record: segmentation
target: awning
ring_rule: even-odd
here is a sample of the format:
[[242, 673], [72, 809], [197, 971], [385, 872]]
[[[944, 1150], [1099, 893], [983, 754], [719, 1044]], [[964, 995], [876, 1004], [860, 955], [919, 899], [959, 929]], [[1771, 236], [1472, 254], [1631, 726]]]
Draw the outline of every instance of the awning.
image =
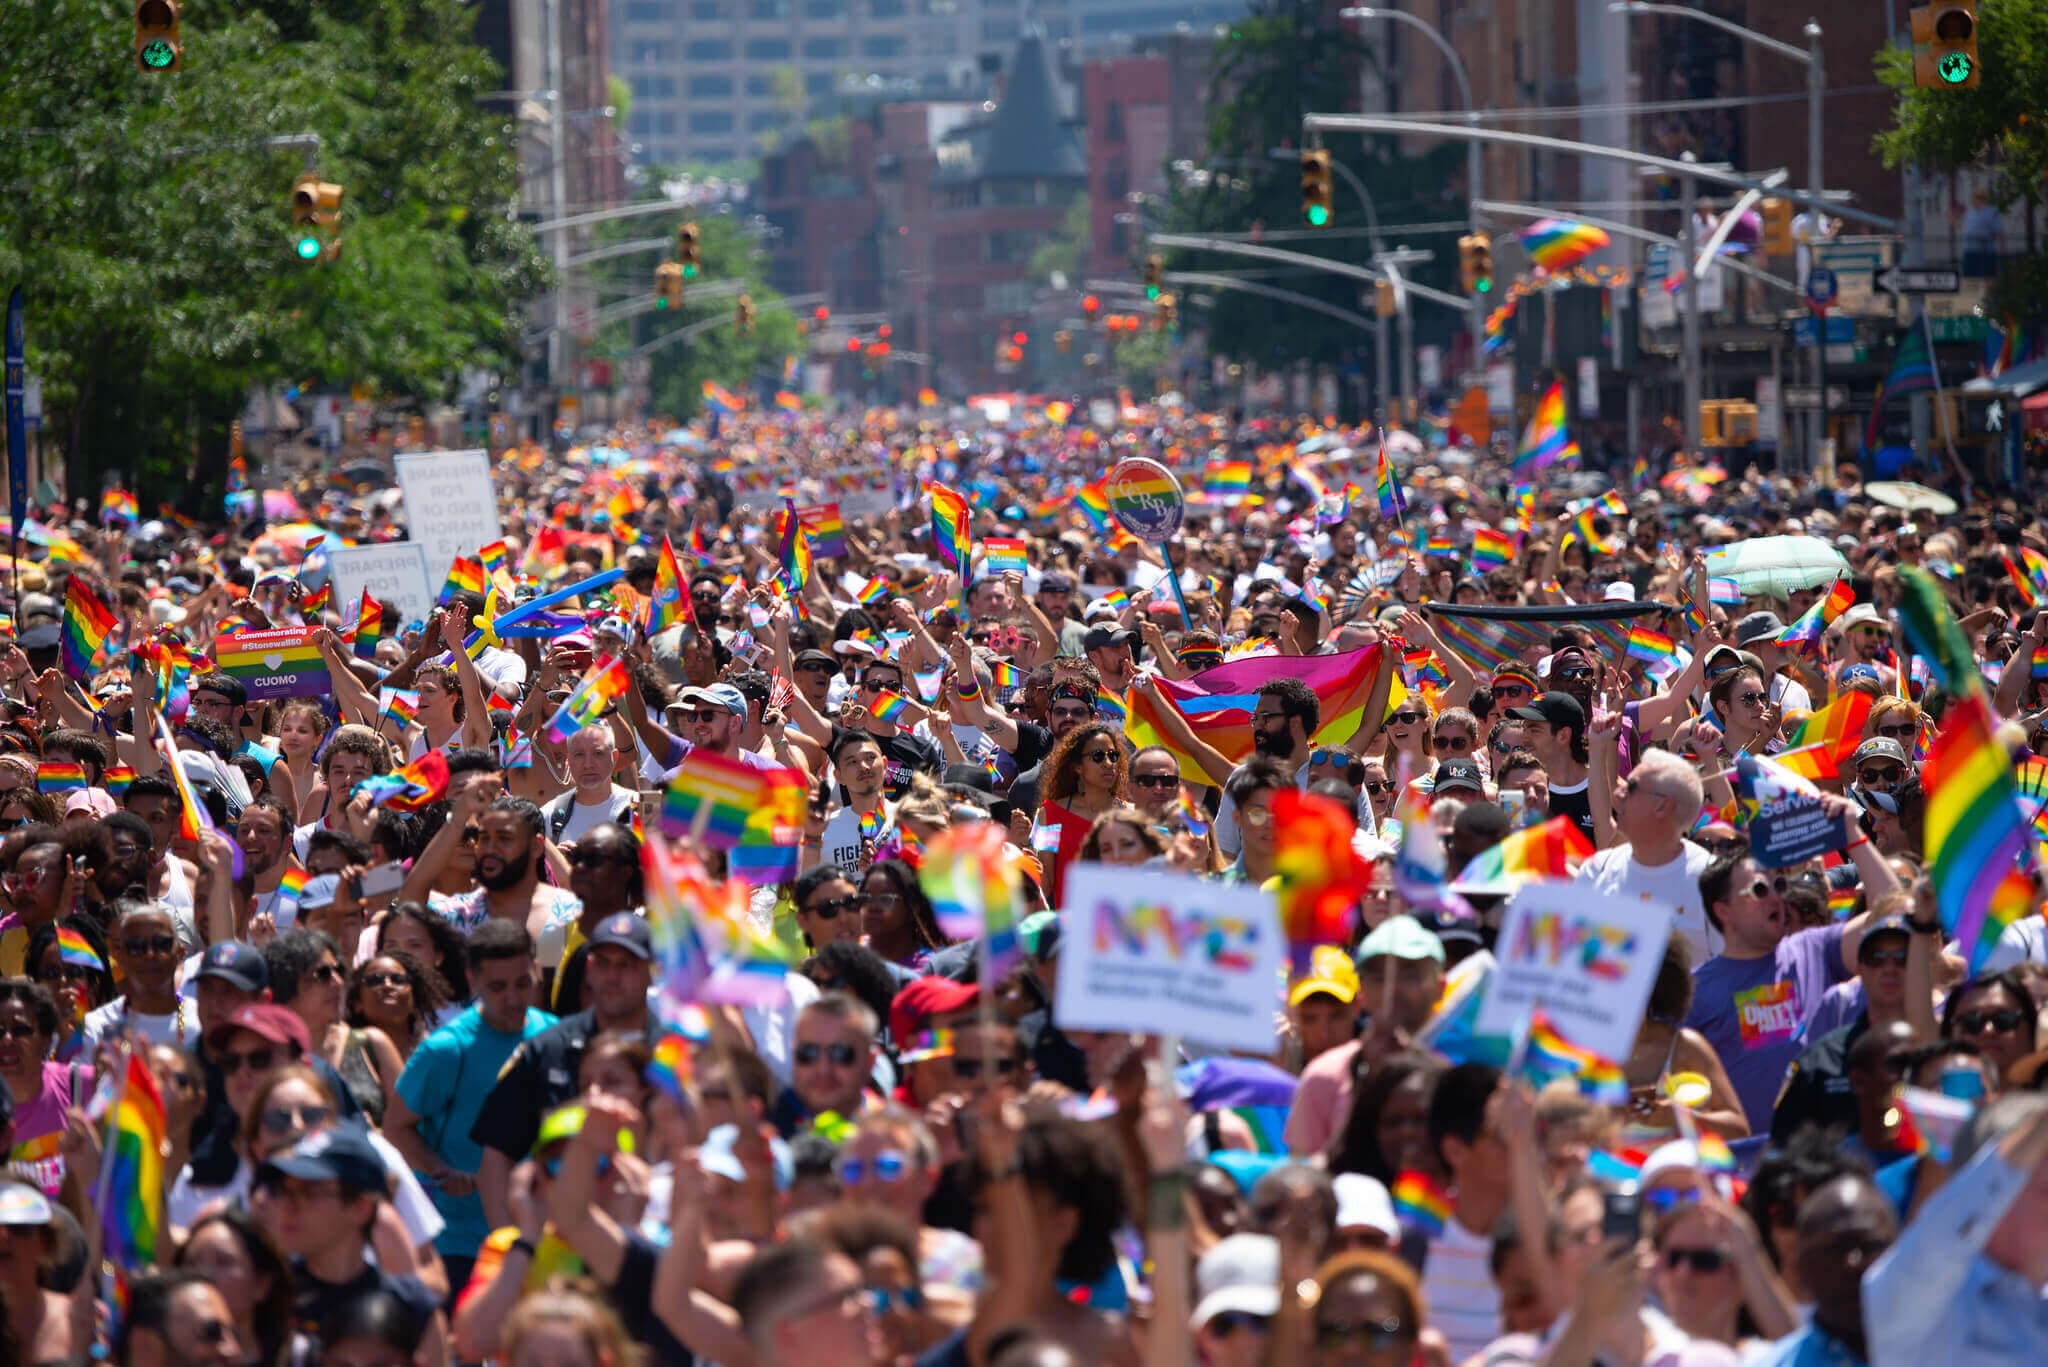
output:
[[1967, 382], [1963, 387], [1965, 393], [2010, 393], [2024, 398], [2048, 387], [2048, 358], [2041, 358], [2013, 367], [1997, 377], [1981, 377]]

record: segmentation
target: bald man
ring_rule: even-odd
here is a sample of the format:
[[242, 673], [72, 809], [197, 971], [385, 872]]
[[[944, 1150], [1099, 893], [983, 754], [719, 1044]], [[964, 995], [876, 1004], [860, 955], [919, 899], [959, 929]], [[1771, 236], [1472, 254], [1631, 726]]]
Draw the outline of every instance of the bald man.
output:
[[638, 794], [612, 781], [617, 762], [616, 741], [609, 725], [594, 725], [574, 733], [565, 743], [566, 765], [573, 788], [548, 802], [542, 809], [549, 839], [558, 845], [569, 845], [590, 829], [611, 821], [629, 827]]

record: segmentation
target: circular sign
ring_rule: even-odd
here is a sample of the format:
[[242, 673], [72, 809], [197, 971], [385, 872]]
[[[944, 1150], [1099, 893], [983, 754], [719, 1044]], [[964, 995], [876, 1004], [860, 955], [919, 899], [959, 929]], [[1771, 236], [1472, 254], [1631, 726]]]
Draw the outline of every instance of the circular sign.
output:
[[1837, 296], [1838, 284], [1835, 274], [1830, 268], [1815, 267], [1809, 270], [1806, 290], [1809, 300], [1815, 304], [1825, 305], [1833, 302]]
[[1155, 460], [1133, 456], [1120, 461], [1111, 471], [1105, 486], [1112, 514], [1130, 535], [1152, 544], [1165, 544], [1180, 532], [1184, 516], [1184, 495], [1173, 473]]

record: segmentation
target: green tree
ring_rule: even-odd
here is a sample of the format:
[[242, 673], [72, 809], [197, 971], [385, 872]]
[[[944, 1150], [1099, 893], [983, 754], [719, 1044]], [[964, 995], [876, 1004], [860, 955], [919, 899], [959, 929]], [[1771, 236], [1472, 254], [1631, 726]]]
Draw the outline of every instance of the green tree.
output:
[[[2048, 7], [2035, 0], [1977, 0], [1977, 37], [1982, 76], [1976, 89], [1922, 88], [1914, 86], [1912, 50], [1890, 46], [1877, 53], [1876, 70], [1882, 82], [1899, 93], [1892, 126], [1877, 134], [1874, 144], [1889, 168], [1912, 162], [1930, 170], [1951, 171], [1980, 164], [1991, 171], [1990, 197], [1999, 209], [2024, 204], [2030, 221], [2048, 183]], [[1993, 308], [2026, 319], [2048, 315], [2048, 274], [2029, 258], [2010, 266], [1993, 287]]]
[[1079, 288], [1081, 271], [1089, 252], [1091, 222], [1089, 201], [1084, 195], [1075, 198], [1058, 228], [1032, 255], [1029, 266], [1032, 275], [1043, 278], [1062, 272], [1068, 279], [1070, 288]]
[[[65, 454], [74, 490], [87, 490], [111, 473], [144, 481], [145, 493], [210, 483], [224, 466], [227, 431], [251, 384], [369, 385], [387, 398], [421, 405], [448, 397], [465, 367], [512, 369], [519, 360], [519, 306], [546, 283], [546, 265], [513, 214], [514, 144], [505, 109], [476, 103], [503, 75], [472, 39], [474, 12], [457, 0], [331, 0], [327, 3], [190, 0], [182, 7], [183, 71], [169, 75], [136, 72], [126, 11], [92, 0], [0, 9], [0, 49], [10, 54], [0, 112], [0, 276], [26, 285], [30, 364], [45, 385], [48, 443]], [[287, 244], [289, 189], [309, 158], [322, 179], [344, 186], [339, 258], [308, 265]], [[268, 139], [317, 133], [319, 150], [269, 145]]]

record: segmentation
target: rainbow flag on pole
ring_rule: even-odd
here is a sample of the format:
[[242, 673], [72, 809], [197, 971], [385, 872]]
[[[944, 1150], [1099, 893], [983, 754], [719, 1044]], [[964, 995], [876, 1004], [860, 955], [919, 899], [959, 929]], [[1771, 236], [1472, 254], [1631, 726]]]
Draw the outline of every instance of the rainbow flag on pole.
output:
[[1531, 880], [1567, 878], [1593, 851], [1589, 841], [1571, 818], [1559, 815], [1539, 825], [1512, 832], [1498, 844], [1476, 855], [1454, 882], [1454, 887], [1470, 890], [1497, 890], [1510, 892]]
[[104, 1153], [100, 1205], [105, 1256], [122, 1270], [132, 1271], [149, 1267], [156, 1263], [162, 1231], [166, 1178], [163, 1154], [167, 1131], [165, 1106], [144, 1050], [128, 1054], [125, 1073], [113, 1106]]
[[934, 481], [930, 486], [934, 548], [939, 560], [964, 573], [970, 563], [972, 539], [969, 506], [964, 496]]
[[1993, 738], [1996, 720], [1981, 690], [1951, 700], [1929, 752], [1924, 774], [1926, 862], [1944, 929], [1968, 957], [1971, 973], [1978, 972], [2006, 927], [2028, 913], [2034, 904], [2034, 884], [2022, 865], [2030, 845], [2029, 824], [2021, 808], [2011, 759]]
[[547, 724], [545, 732], [550, 742], [558, 744], [596, 721], [607, 706], [624, 694], [632, 682], [623, 659], [613, 657], [593, 665]]
[[954, 940], [980, 939], [986, 942], [980, 971], [985, 985], [999, 982], [1022, 957], [1017, 933], [1019, 892], [1016, 866], [1005, 852], [1005, 832], [993, 823], [981, 822], [942, 831], [925, 850], [919, 873], [921, 884], [932, 904], [941, 930]]
[[1630, 1092], [1624, 1072], [1618, 1064], [1570, 1043], [1556, 1029], [1548, 1014], [1538, 1007], [1531, 1013], [1521, 1074], [1538, 1088], [1558, 1078], [1571, 1078], [1589, 1099], [1604, 1105], [1626, 1105]]
[[72, 574], [67, 583], [62, 634], [62, 660], [66, 676], [83, 681], [90, 677], [118, 624], [116, 617], [80, 574]]
[[1854, 589], [1846, 580], [1837, 579], [1828, 592], [1775, 638], [1776, 645], [1801, 646], [1818, 644], [1825, 632], [1854, 602]]
[[1405, 1170], [1398, 1174], [1391, 1190], [1395, 1211], [1401, 1223], [1431, 1237], [1439, 1235], [1444, 1231], [1452, 1213], [1452, 1204], [1442, 1187], [1431, 1176], [1416, 1170]]
[[660, 825], [669, 839], [696, 838], [709, 847], [729, 849], [739, 843], [752, 813], [760, 804], [769, 783], [762, 771], [701, 748], [692, 750], [670, 780], [663, 800]]
[[1375, 488], [1380, 516], [1383, 522], [1399, 523], [1405, 511], [1405, 501], [1393, 472], [1386, 447], [1385, 432], [1382, 428], [1375, 472]]
[[1569, 437], [1566, 426], [1566, 407], [1561, 384], [1554, 382], [1538, 402], [1513, 461], [1516, 477], [1527, 478], [1555, 463], [1578, 457], [1579, 450]]

